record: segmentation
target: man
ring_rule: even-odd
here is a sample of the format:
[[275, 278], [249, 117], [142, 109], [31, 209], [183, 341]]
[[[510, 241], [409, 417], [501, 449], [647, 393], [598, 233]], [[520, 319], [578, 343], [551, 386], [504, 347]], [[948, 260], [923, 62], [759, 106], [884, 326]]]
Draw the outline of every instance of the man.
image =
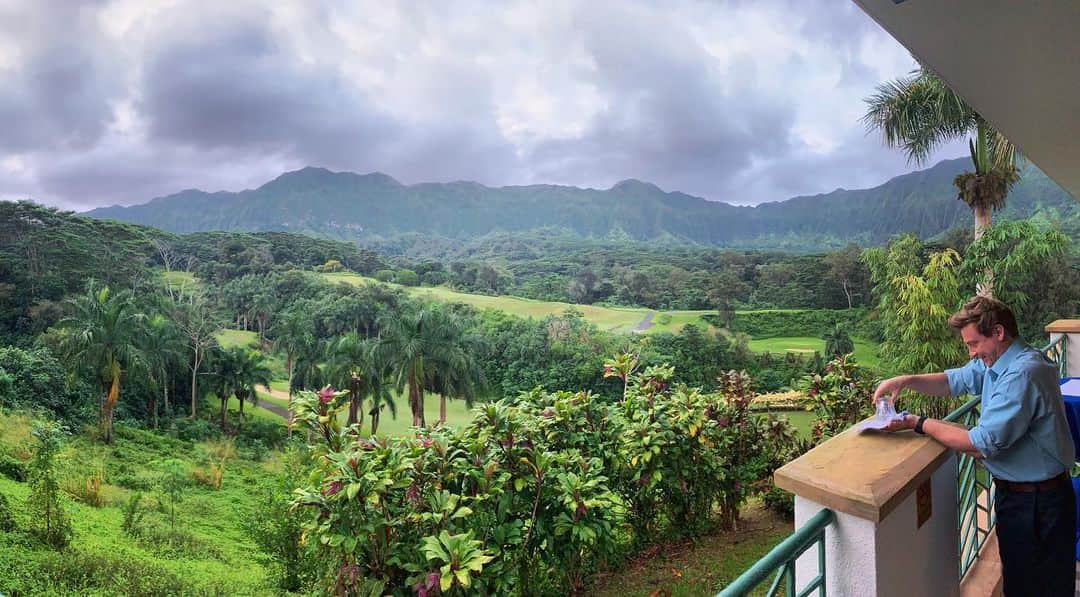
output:
[[1073, 596], [1074, 592], [1076, 511], [1069, 472], [1074, 462], [1074, 449], [1067, 424], [1056, 367], [1039, 352], [1020, 341], [1015, 317], [1006, 305], [992, 298], [977, 296], [949, 319], [949, 326], [959, 331], [972, 360], [962, 367], [940, 373], [900, 376], [885, 380], [876, 388], [874, 400], [886, 395], [894, 401], [901, 390], [908, 389], [934, 396], [981, 395], [981, 416], [978, 425], [970, 429], [912, 414], [890, 424], [888, 431], [910, 430], [930, 436], [945, 446], [983, 460], [996, 485], [997, 534], [1002, 565], [1005, 595]]

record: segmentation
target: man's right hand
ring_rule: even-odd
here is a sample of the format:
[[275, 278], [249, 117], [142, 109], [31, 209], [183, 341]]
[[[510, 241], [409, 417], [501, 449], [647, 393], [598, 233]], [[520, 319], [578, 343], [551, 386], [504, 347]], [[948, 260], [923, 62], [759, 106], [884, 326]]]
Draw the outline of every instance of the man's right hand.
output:
[[888, 396], [891, 402], [895, 403], [898, 397], [900, 391], [906, 388], [906, 383], [910, 376], [898, 376], [882, 381], [877, 387], [874, 394], [873, 399], [875, 403], [883, 396]]

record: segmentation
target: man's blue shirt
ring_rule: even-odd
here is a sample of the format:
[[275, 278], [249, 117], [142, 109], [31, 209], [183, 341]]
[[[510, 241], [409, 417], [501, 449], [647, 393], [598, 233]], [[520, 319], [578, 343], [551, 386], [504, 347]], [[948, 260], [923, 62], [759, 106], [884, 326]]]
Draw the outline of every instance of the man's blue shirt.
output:
[[969, 430], [969, 440], [983, 456], [986, 468], [996, 478], [1019, 482], [1039, 481], [1051, 478], [1071, 468], [1074, 461], [1074, 448], [1065, 415], [1057, 369], [1038, 351], [1017, 340], [988, 369], [980, 359], [974, 359], [961, 368], [945, 370], [951, 395], [973, 394], [981, 395], [981, 415], [978, 425]]

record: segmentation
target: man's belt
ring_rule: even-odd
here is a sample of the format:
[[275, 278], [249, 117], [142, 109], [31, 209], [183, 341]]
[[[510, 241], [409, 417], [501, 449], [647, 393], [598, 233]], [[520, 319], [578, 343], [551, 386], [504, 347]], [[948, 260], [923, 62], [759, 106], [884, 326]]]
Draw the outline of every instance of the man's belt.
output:
[[1007, 481], [1002, 479], [994, 478], [994, 483], [998, 489], [1013, 492], [1019, 492], [1030, 493], [1044, 491], [1071, 485], [1071, 481], [1067, 472], [1063, 472], [1056, 476], [1046, 480], [1034, 482], [1019, 482]]

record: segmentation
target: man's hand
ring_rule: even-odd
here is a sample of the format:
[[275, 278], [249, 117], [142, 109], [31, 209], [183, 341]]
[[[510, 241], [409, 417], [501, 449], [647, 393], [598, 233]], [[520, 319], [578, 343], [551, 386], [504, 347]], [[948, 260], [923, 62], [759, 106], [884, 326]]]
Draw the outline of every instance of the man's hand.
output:
[[909, 414], [901, 418], [894, 419], [882, 430], [889, 432], [893, 432], [914, 429], [919, 417], [915, 415]]
[[882, 381], [877, 387], [872, 400], [876, 403], [882, 396], [888, 396], [891, 402], [895, 403], [901, 390], [905, 389], [909, 376], [898, 376]]

